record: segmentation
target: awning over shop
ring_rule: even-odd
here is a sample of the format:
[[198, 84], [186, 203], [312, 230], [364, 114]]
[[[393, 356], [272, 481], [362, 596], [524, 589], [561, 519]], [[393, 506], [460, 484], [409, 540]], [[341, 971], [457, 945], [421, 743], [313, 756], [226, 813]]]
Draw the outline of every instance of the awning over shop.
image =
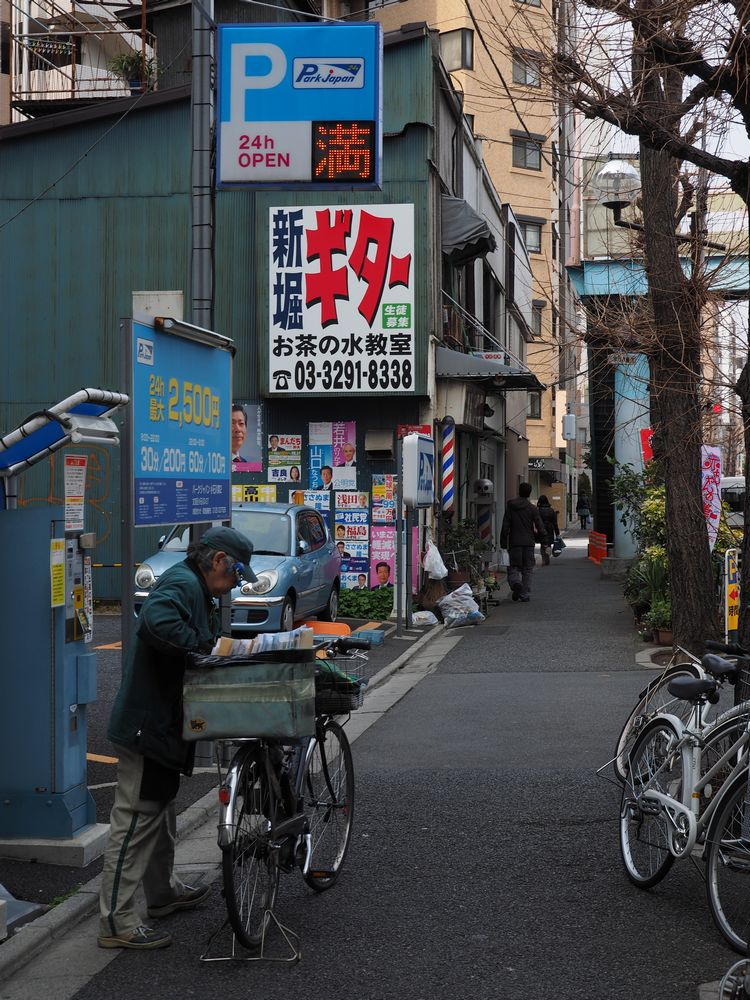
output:
[[488, 384], [501, 391], [522, 390], [543, 390], [547, 387], [539, 380], [535, 374], [525, 367], [504, 363], [496, 359], [470, 354], [465, 354], [437, 345], [436, 352], [436, 374], [437, 378], [457, 379]]
[[441, 229], [442, 251], [455, 266], [466, 263], [495, 250], [497, 245], [495, 238], [486, 222], [463, 199], [442, 195], [442, 224]]

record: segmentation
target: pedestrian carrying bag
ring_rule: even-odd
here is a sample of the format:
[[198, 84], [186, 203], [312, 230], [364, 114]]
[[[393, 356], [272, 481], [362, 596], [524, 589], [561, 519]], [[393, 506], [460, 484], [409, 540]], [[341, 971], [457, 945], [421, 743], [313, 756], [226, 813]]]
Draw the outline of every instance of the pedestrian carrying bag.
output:
[[558, 557], [566, 546], [562, 538], [558, 537], [554, 539], [552, 547], [552, 553], [554, 557]]
[[183, 687], [183, 739], [189, 741], [256, 737], [273, 739], [294, 740], [315, 735], [315, 656], [313, 650], [286, 650], [275, 653], [257, 654], [251, 658], [192, 655], [185, 671]]

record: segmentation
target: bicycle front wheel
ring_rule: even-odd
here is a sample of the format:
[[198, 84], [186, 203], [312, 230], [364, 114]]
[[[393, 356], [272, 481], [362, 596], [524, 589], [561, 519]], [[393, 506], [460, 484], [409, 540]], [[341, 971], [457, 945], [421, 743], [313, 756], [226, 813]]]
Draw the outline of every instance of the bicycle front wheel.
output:
[[620, 843], [623, 862], [628, 878], [641, 888], [648, 888], [663, 879], [675, 860], [670, 850], [670, 823], [658, 803], [642, 798], [645, 791], [651, 787], [680, 801], [683, 776], [682, 757], [677, 730], [668, 719], [656, 718], [648, 725], [637, 740], [631, 753], [629, 771], [623, 790], [620, 818]]
[[302, 785], [303, 806], [311, 837], [311, 863], [304, 880], [310, 887], [318, 891], [329, 889], [336, 881], [348, 851], [354, 814], [354, 777], [351, 751], [348, 738], [339, 724], [329, 720], [318, 729], [315, 747], [307, 763]]
[[691, 703], [676, 699], [668, 690], [668, 684], [677, 677], [689, 677], [698, 678], [704, 676], [702, 669], [695, 664], [685, 663], [670, 667], [649, 683], [639, 696], [638, 701], [629, 715], [617, 740], [614, 762], [615, 775], [621, 782], [625, 782], [627, 776], [628, 756], [637, 738], [647, 724], [658, 714], [673, 714], [686, 723], [692, 711]]
[[278, 887], [279, 870], [270, 846], [275, 806], [273, 797], [262, 760], [248, 754], [239, 766], [234, 816], [235, 823], [232, 841], [228, 848], [223, 850], [222, 865], [224, 892], [229, 920], [237, 941], [247, 949], [255, 949], [261, 944], [269, 918], [274, 906]]
[[750, 841], [743, 838], [743, 827], [746, 810], [750, 809], [748, 801], [748, 771], [743, 771], [726, 788], [709, 830], [706, 847], [706, 890], [711, 914], [719, 930], [731, 947], [742, 954], [746, 953], [750, 920]]

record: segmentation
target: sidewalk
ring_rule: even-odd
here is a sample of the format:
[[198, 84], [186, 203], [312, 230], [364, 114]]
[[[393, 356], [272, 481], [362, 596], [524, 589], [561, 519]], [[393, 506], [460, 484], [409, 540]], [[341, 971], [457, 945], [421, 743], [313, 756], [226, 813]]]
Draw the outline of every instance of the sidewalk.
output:
[[[87, 867], [86, 872], [97, 872], [81, 884], [81, 869], [39, 864], [27, 864], [28, 883], [19, 888], [17, 876], [14, 882], [14, 895], [19, 901], [32, 902], [40, 879], [53, 878], [56, 892], [61, 900], [40, 916], [20, 927], [4, 942], [0, 943], [0, 983], [4, 982], [36, 958], [35, 971], [39, 971], [39, 954], [93, 914], [98, 906], [101, 863], [100, 858]], [[201, 769], [194, 777], [182, 780], [177, 815], [178, 865], [182, 871], [204, 878], [218, 875], [215, 819], [216, 809], [215, 769]], [[395, 673], [409, 663], [424, 664], [428, 646], [440, 650], [448, 634], [442, 626], [404, 630], [402, 637], [396, 636], [395, 623], [388, 622], [386, 626], [387, 635], [383, 646], [373, 648], [370, 659], [376, 671], [369, 676], [367, 703], [352, 719], [347, 731], [352, 739], [366, 730], [393, 702], [394, 692], [401, 691], [396, 701], [417, 681], [397, 683], [386, 699], [378, 689]], [[190, 784], [199, 780], [212, 788], [195, 801], [190, 801]], [[102, 956], [108, 961], [117, 956], [117, 951]], [[17, 994], [3, 991], [3, 1000]], [[80, 975], [77, 971], [72, 977], [77, 982]], [[206, 858], [212, 859], [207, 869]]]
[[[413, 643], [389, 641], [395, 657], [374, 679], [363, 709], [353, 715], [346, 731], [356, 743], [357, 811], [351, 855], [340, 888], [316, 897], [291, 878], [280, 903], [280, 918], [304, 930], [305, 954], [300, 965], [287, 969], [241, 965], [200, 966], [196, 960], [210, 931], [219, 926], [225, 912], [218, 885], [204, 907], [173, 920], [174, 946], [150, 957], [96, 949], [96, 880], [0, 947], [2, 1000], [31, 1000], [49, 994], [60, 1000], [126, 1000], [163, 984], [165, 999], [215, 991], [229, 1000], [253, 994], [269, 1000], [330, 1000], [332, 983], [347, 984], [338, 995], [377, 1000], [393, 996], [429, 997], [433, 1000], [527, 1000], [531, 995], [626, 1000], [698, 995], [699, 976], [718, 977], [733, 961], [712, 926], [694, 867], [676, 865], [663, 886], [642, 894], [622, 874], [617, 841], [618, 789], [595, 776], [596, 769], [608, 759], [620, 721], [652, 671], [634, 660], [642, 650], [618, 584], [601, 579], [599, 569], [586, 559], [586, 532], [566, 532], [567, 549], [550, 567], [536, 567], [530, 604], [503, 601], [478, 628], [437, 630]], [[179, 818], [178, 864], [184, 876], [213, 882], [219, 874], [212, 792]]]

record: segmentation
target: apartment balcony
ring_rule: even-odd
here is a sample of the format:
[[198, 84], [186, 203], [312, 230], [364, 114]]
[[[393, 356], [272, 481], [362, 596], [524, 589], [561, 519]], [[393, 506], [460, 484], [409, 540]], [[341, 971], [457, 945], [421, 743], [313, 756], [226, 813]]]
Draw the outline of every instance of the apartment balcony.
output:
[[156, 87], [156, 79], [125, 81], [109, 68], [114, 58], [123, 55], [145, 55], [146, 63], [156, 60], [155, 38], [149, 32], [136, 32], [114, 18], [103, 3], [77, 4], [70, 0], [61, 4], [51, 0], [26, 0], [21, 5], [14, 5], [11, 38], [10, 103], [16, 117], [38, 117], [64, 110], [83, 107], [106, 100], [125, 97]]

